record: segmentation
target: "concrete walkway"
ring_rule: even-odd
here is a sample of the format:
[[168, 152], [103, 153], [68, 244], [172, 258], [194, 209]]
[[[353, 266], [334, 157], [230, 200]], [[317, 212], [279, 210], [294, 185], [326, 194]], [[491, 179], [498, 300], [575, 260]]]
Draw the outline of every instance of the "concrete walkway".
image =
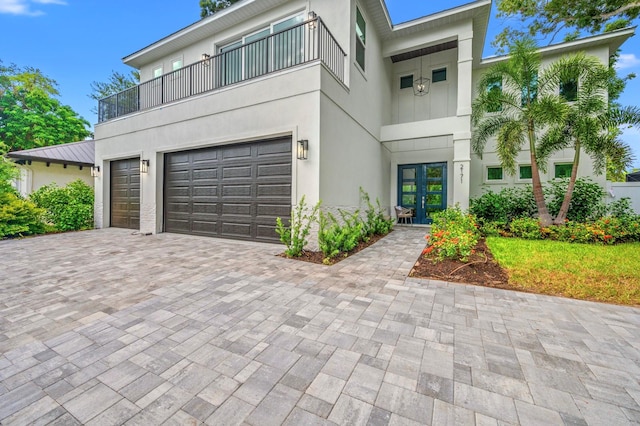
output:
[[608, 305], [479, 287], [405, 278], [424, 246], [423, 229], [400, 228], [368, 249], [330, 268], [276, 257], [280, 246], [167, 234], [143, 237], [124, 230], [109, 229], [0, 242], [0, 424], [277, 425], [369, 424], [374, 425], [506, 425], [613, 425], [640, 424], [640, 309]]

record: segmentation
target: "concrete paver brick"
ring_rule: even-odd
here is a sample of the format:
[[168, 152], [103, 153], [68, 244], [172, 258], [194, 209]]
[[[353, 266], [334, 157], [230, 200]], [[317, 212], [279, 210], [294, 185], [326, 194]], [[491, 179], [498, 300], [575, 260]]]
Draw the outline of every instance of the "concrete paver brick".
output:
[[279, 258], [280, 246], [169, 234], [142, 237], [125, 230], [107, 229], [0, 242], [0, 424], [36, 424], [251, 424], [324, 425], [347, 424], [391, 425], [436, 424], [632, 424], [640, 422], [640, 346], [640, 309], [406, 277], [424, 246], [424, 228], [401, 227], [371, 247], [330, 267]]

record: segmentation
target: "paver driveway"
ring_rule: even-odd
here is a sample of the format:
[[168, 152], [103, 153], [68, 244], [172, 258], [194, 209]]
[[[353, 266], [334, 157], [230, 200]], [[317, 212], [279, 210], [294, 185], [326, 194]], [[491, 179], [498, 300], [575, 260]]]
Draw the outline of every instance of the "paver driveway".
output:
[[122, 230], [110, 229], [0, 242], [0, 424], [252, 424], [398, 424], [570, 424], [617, 425], [640, 423], [640, 309], [636, 309], [478, 287], [405, 278], [425, 243], [421, 229], [399, 229], [365, 251], [330, 268], [274, 257], [281, 247], [168, 234], [144, 237]]

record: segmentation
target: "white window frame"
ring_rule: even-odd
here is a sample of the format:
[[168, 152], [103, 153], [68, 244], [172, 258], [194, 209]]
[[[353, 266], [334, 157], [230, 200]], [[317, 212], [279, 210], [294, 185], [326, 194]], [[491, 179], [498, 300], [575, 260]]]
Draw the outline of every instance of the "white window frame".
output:
[[[483, 175], [483, 180], [485, 184], [505, 184], [506, 182], [505, 175], [506, 177], [506, 172], [501, 164], [487, 164], [484, 166]], [[488, 170], [491, 168], [501, 168], [502, 170], [502, 179], [497, 180], [489, 179], [488, 174]]]
[[[224, 53], [224, 49], [235, 44], [240, 43], [238, 48], [244, 46], [246, 43], [246, 39], [250, 37], [266, 30], [269, 30], [269, 36], [274, 34], [274, 27], [279, 24], [288, 20], [298, 17], [302, 17], [302, 22], [304, 22], [304, 11], [299, 11], [272, 22], [267, 26], [262, 27], [259, 29], [243, 35], [239, 38], [233, 39], [233, 41], [228, 42], [223, 45], [218, 45], [216, 50], [218, 54]], [[246, 77], [246, 73], [245, 64], [246, 64], [244, 52], [241, 56], [241, 75], [239, 81], [243, 81]], [[274, 49], [269, 49], [272, 56]], [[270, 59], [272, 62], [273, 58]]]
[[[175, 71], [184, 67], [184, 62], [182, 57], [178, 57], [180, 58], [176, 58], [171, 61], [171, 65], [172, 71]], [[175, 66], [179, 61], [180, 66], [176, 68]]]
[[161, 77], [164, 74], [162, 65], [161, 65], [154, 68], [153, 69], [152, 73], [153, 79]]
[[[449, 82], [449, 73], [448, 68], [450, 68], [446, 65], [442, 66], [439, 66], [431, 67], [431, 84], [436, 84], [445, 83]], [[445, 71], [445, 80], [443, 80], [436, 82], [433, 79], [433, 72], [436, 71], [442, 70], [443, 68]]]
[[526, 183], [530, 183], [532, 182], [532, 178], [521, 178], [520, 175], [520, 168], [524, 166], [525, 167], [531, 167], [531, 164], [529, 163], [524, 163], [522, 164], [518, 164], [517, 176], [516, 178], [517, 182]]
[[[366, 68], [367, 70], [366, 62], [366, 40], [367, 36], [366, 34], [368, 25], [367, 20], [362, 12], [362, 8], [356, 4], [356, 11], [354, 23], [354, 29], [355, 41], [356, 45], [354, 51], [354, 62], [358, 70], [364, 75], [366, 74]], [[361, 15], [365, 25], [365, 31], [364, 38], [365, 36], [365, 41], [362, 41], [358, 35], [357, 30], [357, 19], [358, 13]], [[357, 46], [358, 42], [362, 44], [364, 51], [364, 67], [359, 64], [357, 58]]]
[[571, 159], [556, 159], [552, 162], [552, 166], [549, 171], [550, 179], [562, 179], [555, 176], [555, 167], [558, 165], [573, 165], [573, 160]]

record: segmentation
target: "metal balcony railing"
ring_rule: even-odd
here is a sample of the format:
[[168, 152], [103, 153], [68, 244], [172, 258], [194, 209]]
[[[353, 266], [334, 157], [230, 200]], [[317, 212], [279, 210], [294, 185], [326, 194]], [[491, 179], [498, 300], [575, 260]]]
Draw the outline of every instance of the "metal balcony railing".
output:
[[103, 122], [132, 113], [211, 91], [234, 84], [317, 60], [322, 61], [340, 81], [344, 82], [345, 53], [320, 18], [316, 17], [298, 25], [184, 67], [100, 100], [98, 107], [98, 122]]

